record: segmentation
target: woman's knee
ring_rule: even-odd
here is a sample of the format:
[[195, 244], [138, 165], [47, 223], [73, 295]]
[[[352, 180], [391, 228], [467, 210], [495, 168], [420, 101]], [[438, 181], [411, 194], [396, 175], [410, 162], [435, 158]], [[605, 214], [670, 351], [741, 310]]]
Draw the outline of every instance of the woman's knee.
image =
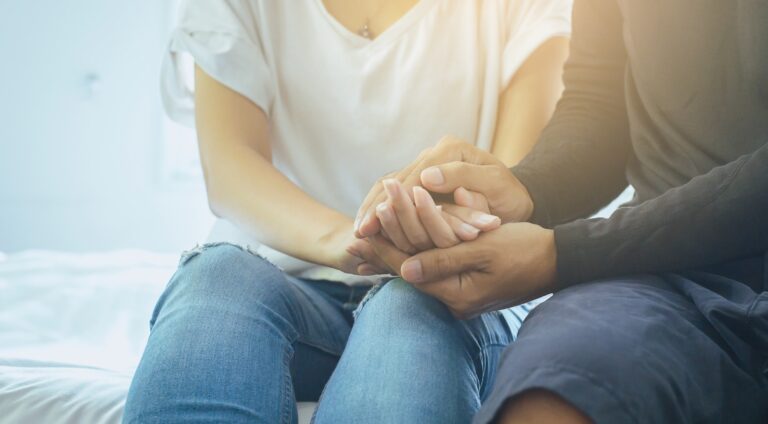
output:
[[437, 320], [447, 321], [453, 319], [449, 311], [444, 305], [434, 298], [421, 292], [403, 280], [398, 278], [390, 281], [383, 285], [365, 299], [358, 310], [358, 321], [389, 322], [397, 321], [422, 322]]
[[152, 322], [156, 320], [163, 310], [170, 307], [174, 308], [201, 307], [205, 309], [227, 309], [235, 312], [239, 310], [252, 312], [258, 309], [258, 305], [269, 305], [273, 310], [281, 303], [285, 303], [290, 295], [291, 288], [282, 272], [266, 260], [240, 247], [230, 244], [214, 244], [197, 248], [183, 254], [179, 268], [167, 286], [156, 307]]

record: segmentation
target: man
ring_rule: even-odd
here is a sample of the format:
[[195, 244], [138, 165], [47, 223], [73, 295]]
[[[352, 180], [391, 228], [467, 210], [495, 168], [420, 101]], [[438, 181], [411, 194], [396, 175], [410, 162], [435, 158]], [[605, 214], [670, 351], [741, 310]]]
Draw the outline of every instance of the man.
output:
[[[531, 154], [510, 172], [483, 152], [450, 140], [427, 152], [395, 177], [407, 186], [422, 185], [434, 193], [449, 193], [461, 186], [477, 193], [475, 199], [504, 221], [501, 228], [451, 248], [431, 250], [409, 258], [380, 238], [372, 209], [381, 200], [376, 187], [359, 213], [358, 236], [372, 239], [380, 255], [416, 287], [440, 299], [460, 318], [520, 303], [552, 291], [556, 294], [530, 315], [512, 346], [506, 350], [492, 393], [474, 421], [479, 422], [713, 423], [720, 422], [768, 423], [768, 99], [768, 2], [749, 0], [719, 1], [575, 0], [571, 55], [564, 74], [566, 89], [554, 117]], [[636, 189], [635, 200], [606, 219], [583, 219], [612, 200], [628, 183]]]

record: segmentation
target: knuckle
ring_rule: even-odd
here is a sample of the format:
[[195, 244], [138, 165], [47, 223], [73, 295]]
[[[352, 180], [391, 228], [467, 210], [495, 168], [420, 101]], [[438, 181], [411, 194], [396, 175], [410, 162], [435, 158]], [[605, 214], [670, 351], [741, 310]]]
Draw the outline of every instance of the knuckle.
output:
[[425, 236], [419, 236], [414, 238], [416, 239], [411, 241], [415, 246], [417, 248], [420, 250], [426, 250], [431, 248], [432, 246], [431, 240], [427, 237]]
[[442, 248], [447, 248], [452, 247], [458, 244], [459, 243], [458, 239], [454, 239], [454, 238], [443, 235], [441, 235], [436, 238], [435, 243], [437, 247]]
[[[394, 201], [390, 202], [390, 205], [397, 215], [403, 214], [407, 209], [402, 201], [398, 201]], [[401, 218], [402, 220], [402, 217], [398, 217]]]
[[444, 254], [439, 254], [436, 258], [435, 267], [438, 272], [442, 275], [447, 272], [449, 272], [452, 268], [453, 263], [453, 259], [449, 256]]
[[395, 246], [400, 250], [404, 252], [409, 253], [413, 248], [410, 244], [401, 240], [397, 240], [399, 241], [394, 242]]
[[509, 175], [509, 170], [505, 168], [503, 168], [499, 166], [491, 166], [489, 169], [490, 176], [493, 177], [494, 181], [502, 180], [508, 173]]
[[447, 145], [454, 146], [458, 144], [462, 144], [462, 141], [458, 138], [452, 135], [447, 135], [441, 138], [441, 143]]
[[449, 151], [455, 149], [457, 145], [461, 143], [458, 139], [452, 136], [443, 136], [440, 140], [435, 148], [437, 151], [444, 152]]

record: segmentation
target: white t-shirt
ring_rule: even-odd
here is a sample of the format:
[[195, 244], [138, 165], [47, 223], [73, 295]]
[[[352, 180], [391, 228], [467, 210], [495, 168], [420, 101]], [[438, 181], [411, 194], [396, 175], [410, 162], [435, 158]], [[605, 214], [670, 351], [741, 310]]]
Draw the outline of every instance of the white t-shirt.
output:
[[[570, 35], [571, 0], [422, 0], [376, 39], [370, 41], [346, 29], [328, 12], [321, 0], [184, 0], [178, 27], [173, 33], [163, 76], [163, 96], [167, 111], [175, 119], [189, 123], [193, 118], [193, 94], [181, 76], [181, 53], [189, 53], [203, 70], [225, 85], [249, 99], [265, 111], [271, 122], [273, 165], [317, 201], [353, 217], [376, 178], [409, 164], [422, 150], [435, 144], [443, 135], [452, 135], [490, 150], [496, 126], [499, 96], [527, 57], [548, 38]], [[338, 280], [352, 284], [366, 280], [303, 262], [263, 246], [225, 220], [218, 221], [209, 239], [248, 245], [291, 274], [306, 278]]]

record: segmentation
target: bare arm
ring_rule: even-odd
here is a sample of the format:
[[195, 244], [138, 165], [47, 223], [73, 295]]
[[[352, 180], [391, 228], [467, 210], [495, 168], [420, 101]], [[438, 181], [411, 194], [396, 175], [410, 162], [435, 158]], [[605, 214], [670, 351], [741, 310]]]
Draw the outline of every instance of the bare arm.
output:
[[272, 165], [268, 117], [260, 108], [244, 97], [215, 80], [198, 67], [195, 74], [196, 99], [196, 119], [200, 150], [210, 208], [215, 215], [228, 219], [264, 244], [297, 258], [353, 273], [361, 261], [347, 253], [346, 248], [353, 242], [352, 221], [341, 213], [317, 202], [290, 181]]
[[491, 153], [508, 166], [513, 166], [522, 160], [537, 142], [543, 129], [550, 119], [561, 96], [563, 89], [562, 75], [563, 67], [569, 52], [569, 39], [565, 37], [556, 37], [550, 39], [538, 47], [528, 58], [516, 73], [500, 98], [497, 126]]

